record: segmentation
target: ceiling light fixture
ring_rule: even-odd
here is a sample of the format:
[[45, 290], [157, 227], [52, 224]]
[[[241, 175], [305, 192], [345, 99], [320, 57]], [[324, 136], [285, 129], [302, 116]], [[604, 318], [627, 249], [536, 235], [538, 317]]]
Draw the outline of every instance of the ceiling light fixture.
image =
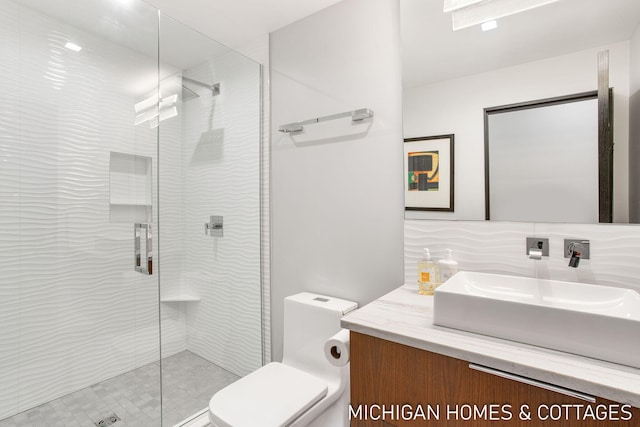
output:
[[491, 20], [493, 21], [488, 21], [481, 24], [481, 27], [482, 31], [489, 31], [497, 28], [497, 21], [495, 20]]
[[559, 0], [444, 0], [444, 5], [443, 12], [452, 12], [452, 26], [454, 31], [480, 24], [500, 18], [522, 12], [558, 1]]
[[82, 50], [82, 47], [72, 42], [68, 42], [65, 44], [65, 48], [66, 48], [73, 51], [78, 52]]
[[444, 8], [443, 12], [446, 13], [461, 9], [469, 6], [475, 4], [476, 4], [481, 2], [485, 0], [444, 0]]
[[157, 93], [139, 102], [134, 105], [134, 109], [136, 113], [146, 110], [151, 107], [157, 105], [159, 98]]

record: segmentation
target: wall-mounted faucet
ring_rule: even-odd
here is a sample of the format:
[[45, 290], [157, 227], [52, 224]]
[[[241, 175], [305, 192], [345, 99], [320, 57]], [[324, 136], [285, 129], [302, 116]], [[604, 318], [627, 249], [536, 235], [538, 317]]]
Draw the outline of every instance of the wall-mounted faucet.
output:
[[581, 259], [590, 259], [590, 243], [588, 240], [576, 239], [564, 239], [565, 254], [565, 258], [569, 258], [569, 262], [568, 266], [573, 268], [577, 268], [579, 264]]
[[526, 237], [526, 252], [530, 259], [541, 260], [543, 256], [549, 256], [549, 238]]

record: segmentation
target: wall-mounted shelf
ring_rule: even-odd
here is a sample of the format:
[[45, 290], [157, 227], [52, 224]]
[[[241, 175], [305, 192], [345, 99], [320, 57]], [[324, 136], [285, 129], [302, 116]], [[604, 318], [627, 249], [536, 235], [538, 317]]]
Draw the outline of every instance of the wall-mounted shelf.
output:
[[192, 294], [188, 294], [184, 293], [183, 294], [179, 294], [169, 295], [161, 297], [160, 302], [166, 303], [171, 302], [196, 302], [201, 300], [202, 299], [198, 296]]
[[152, 206], [152, 204], [147, 202], [141, 201], [135, 201], [131, 200], [131, 201], [122, 200], [118, 200], [116, 201], [111, 201], [110, 203], [111, 205], [126, 206]]

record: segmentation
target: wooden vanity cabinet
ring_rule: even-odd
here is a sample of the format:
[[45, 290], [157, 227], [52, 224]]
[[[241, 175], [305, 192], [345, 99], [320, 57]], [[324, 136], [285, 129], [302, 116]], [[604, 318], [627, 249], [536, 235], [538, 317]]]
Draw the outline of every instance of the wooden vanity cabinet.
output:
[[[469, 362], [395, 343], [359, 333], [351, 332], [350, 350], [351, 356], [351, 427], [416, 427], [420, 426], [465, 427], [574, 427], [640, 427], [640, 409], [627, 406], [622, 412], [622, 404], [600, 399], [594, 403], [469, 368]], [[528, 405], [531, 420], [521, 419], [520, 409], [522, 405]], [[605, 420], [592, 419], [591, 415], [601, 418]], [[472, 407], [474, 416], [469, 418]], [[440, 412], [436, 420], [436, 408]], [[381, 414], [383, 409], [387, 411], [386, 415]], [[581, 419], [588, 413], [586, 420]]]

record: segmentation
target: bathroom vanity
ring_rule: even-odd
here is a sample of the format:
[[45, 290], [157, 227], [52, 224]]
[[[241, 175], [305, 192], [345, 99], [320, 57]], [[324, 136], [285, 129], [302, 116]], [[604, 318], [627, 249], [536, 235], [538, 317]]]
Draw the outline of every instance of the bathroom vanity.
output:
[[520, 343], [433, 325], [433, 298], [419, 295], [416, 290], [403, 286], [342, 318], [342, 326], [351, 330], [351, 426], [429, 426], [482, 427], [486, 426], [529, 427], [547, 426], [614, 427], [640, 426], [640, 369]]

